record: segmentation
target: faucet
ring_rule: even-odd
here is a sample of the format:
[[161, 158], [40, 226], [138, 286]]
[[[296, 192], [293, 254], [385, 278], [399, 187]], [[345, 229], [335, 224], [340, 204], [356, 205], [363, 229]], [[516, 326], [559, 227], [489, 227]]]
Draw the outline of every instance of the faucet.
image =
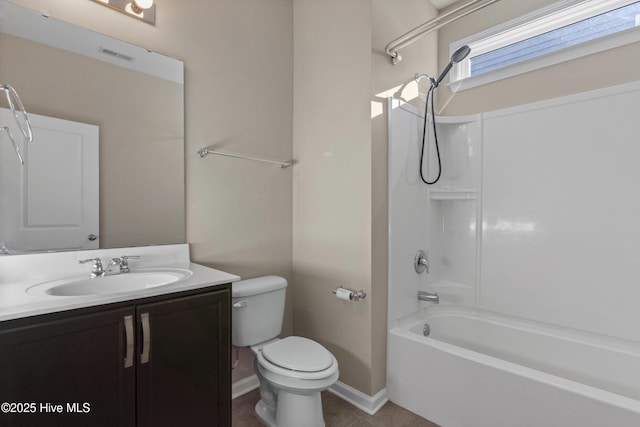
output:
[[425, 291], [419, 291], [418, 294], [418, 299], [422, 301], [425, 301], [430, 302], [435, 304], [439, 304], [439, 296], [436, 291], [436, 293], [432, 293]]
[[107, 271], [104, 270], [102, 262], [100, 258], [89, 258], [91, 259], [81, 260], [77, 261], [81, 264], [84, 264], [89, 262], [93, 262], [90, 277], [92, 278], [101, 277], [105, 275]]
[[111, 266], [119, 266], [119, 272], [113, 274], [124, 273], [129, 273], [130, 269], [128, 263], [128, 259], [139, 259], [141, 256], [125, 256], [127, 255], [117, 258], [113, 258], [109, 263], [105, 272], [109, 271]]
[[128, 259], [139, 259], [141, 256], [122, 256], [119, 258], [114, 258], [108, 263], [106, 270], [103, 266], [103, 264], [100, 258], [92, 258], [78, 261], [81, 265], [89, 262], [93, 262], [90, 276], [91, 278], [102, 277], [106, 276], [110, 272], [110, 268], [115, 265], [119, 266], [119, 272], [111, 274], [125, 273], [129, 273], [130, 269], [128, 263]]

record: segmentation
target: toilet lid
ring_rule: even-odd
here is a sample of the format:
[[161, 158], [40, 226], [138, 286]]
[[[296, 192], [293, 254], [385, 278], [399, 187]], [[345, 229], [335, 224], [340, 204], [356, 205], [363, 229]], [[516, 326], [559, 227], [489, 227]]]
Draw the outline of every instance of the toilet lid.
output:
[[268, 345], [262, 349], [262, 353], [263, 357], [273, 364], [286, 369], [305, 372], [317, 372], [329, 368], [333, 362], [332, 354], [321, 345], [311, 340], [301, 337], [291, 336]]

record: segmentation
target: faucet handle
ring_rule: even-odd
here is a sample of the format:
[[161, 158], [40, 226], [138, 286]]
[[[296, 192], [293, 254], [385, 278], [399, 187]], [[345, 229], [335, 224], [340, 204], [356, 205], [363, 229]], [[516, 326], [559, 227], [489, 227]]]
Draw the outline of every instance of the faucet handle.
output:
[[91, 259], [79, 260], [78, 263], [80, 264], [84, 264], [89, 262], [93, 262], [95, 266], [96, 265], [101, 265], [102, 263], [101, 259], [99, 258], [89, 258]]
[[130, 272], [128, 261], [130, 259], [139, 259], [140, 257], [141, 256], [131, 255], [124, 255], [120, 257], [121, 262], [120, 265], [120, 272], [122, 273], [126, 273]]
[[94, 278], [98, 276], [102, 276], [104, 275], [104, 271], [103, 266], [101, 259], [96, 257], [97, 258], [92, 258], [83, 260], [79, 260], [78, 263], [83, 264], [90, 262], [94, 262], [93, 263], [91, 271], [91, 277]]

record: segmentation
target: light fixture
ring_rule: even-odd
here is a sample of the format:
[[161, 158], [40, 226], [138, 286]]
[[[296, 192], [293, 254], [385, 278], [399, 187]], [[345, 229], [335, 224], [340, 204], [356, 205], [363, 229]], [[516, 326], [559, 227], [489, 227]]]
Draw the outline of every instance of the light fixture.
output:
[[92, 0], [96, 2], [109, 7], [153, 25], [155, 24], [155, 14], [156, 6], [153, 0]]
[[133, 0], [132, 4], [132, 8], [136, 13], [140, 13], [147, 9], [151, 8], [154, 5], [153, 0]]

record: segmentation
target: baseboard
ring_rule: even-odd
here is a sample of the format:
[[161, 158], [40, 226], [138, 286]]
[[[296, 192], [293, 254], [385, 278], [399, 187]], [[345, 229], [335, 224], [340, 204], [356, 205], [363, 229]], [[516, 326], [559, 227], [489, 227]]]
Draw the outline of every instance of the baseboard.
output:
[[[344, 383], [337, 381], [328, 391], [346, 401], [354, 406], [370, 415], [374, 415], [388, 400], [387, 391], [385, 387], [375, 395], [370, 396]], [[255, 374], [240, 380], [232, 384], [232, 399], [235, 399], [259, 387], [259, 380]]]
[[373, 396], [370, 396], [358, 390], [339, 381], [329, 388], [329, 392], [330, 392], [370, 415], [374, 415], [388, 400], [387, 391], [385, 387]]
[[259, 387], [259, 381], [256, 375], [254, 374], [250, 376], [242, 379], [232, 384], [232, 399], [235, 399]]

